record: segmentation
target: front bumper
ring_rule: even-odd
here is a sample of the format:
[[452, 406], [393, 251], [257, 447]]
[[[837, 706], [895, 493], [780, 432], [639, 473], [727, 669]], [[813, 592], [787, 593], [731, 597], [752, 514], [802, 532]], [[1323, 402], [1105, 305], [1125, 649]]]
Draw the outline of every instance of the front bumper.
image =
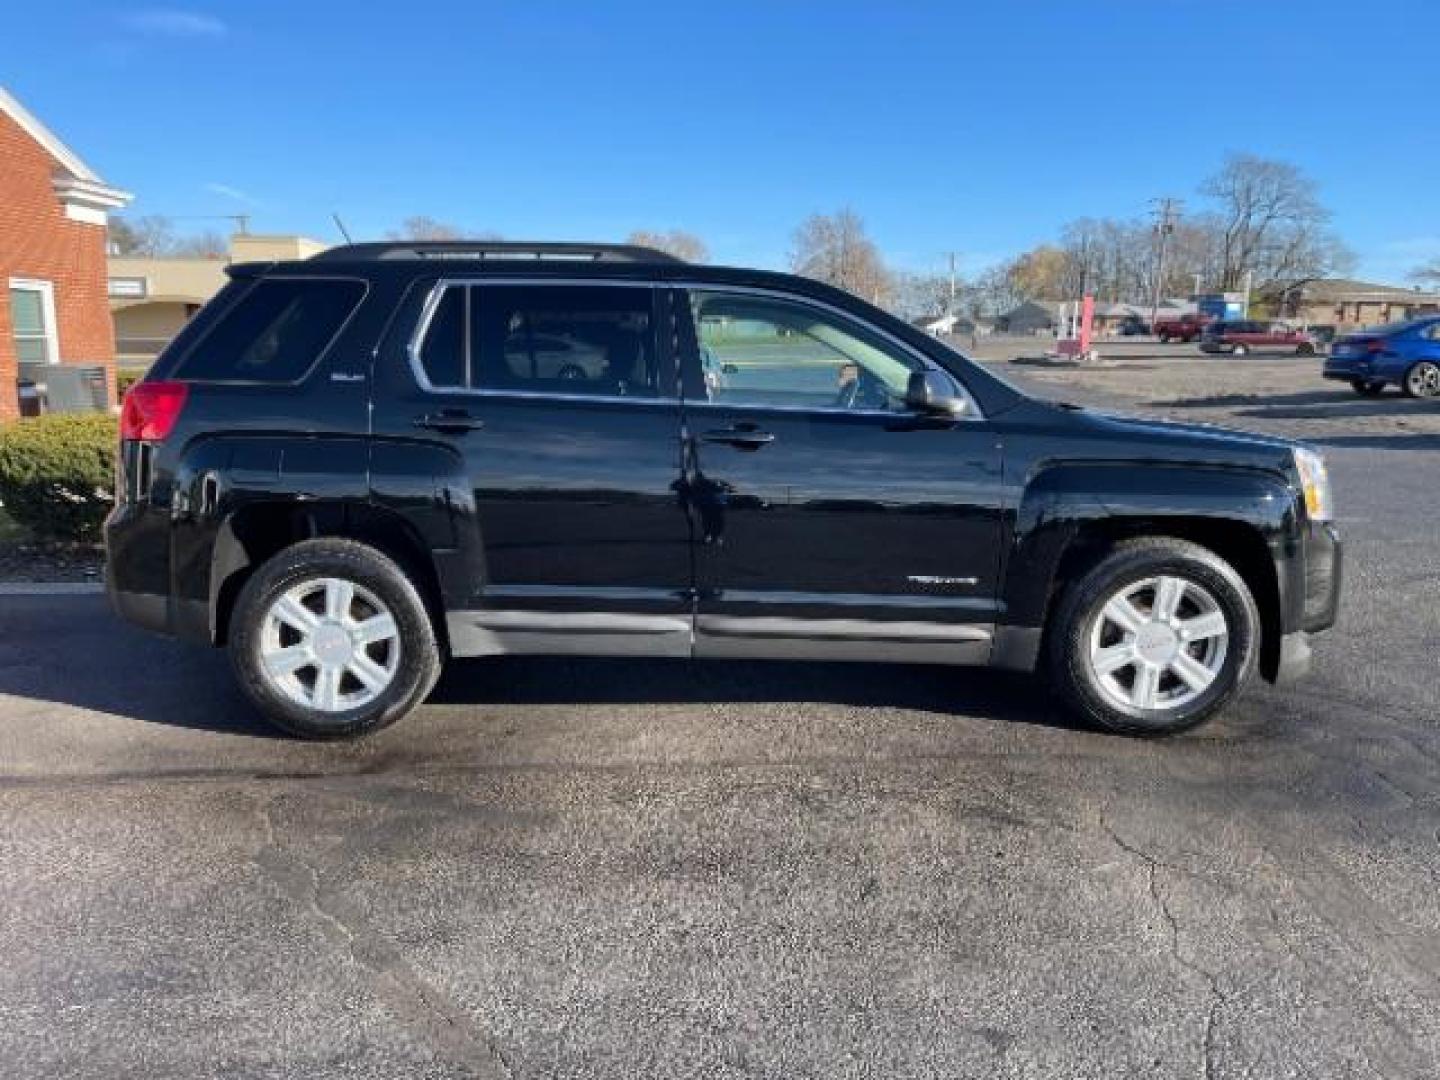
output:
[[1279, 637], [1278, 646], [1267, 651], [1263, 668], [1267, 680], [1279, 684], [1292, 682], [1308, 674], [1312, 665], [1311, 636], [1331, 628], [1337, 620], [1343, 577], [1343, 549], [1338, 532], [1333, 524], [1310, 522], [1306, 526], [1300, 546], [1302, 558], [1295, 564], [1290, 586], [1294, 594], [1288, 609], [1291, 613], [1285, 620], [1286, 628]]

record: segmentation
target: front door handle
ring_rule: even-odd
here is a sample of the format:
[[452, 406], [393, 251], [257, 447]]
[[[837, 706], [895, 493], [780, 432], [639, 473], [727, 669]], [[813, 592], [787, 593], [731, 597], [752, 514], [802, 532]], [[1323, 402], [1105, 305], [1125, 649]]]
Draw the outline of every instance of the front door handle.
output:
[[437, 413], [425, 414], [414, 419], [414, 426], [452, 434], [483, 429], [484, 421], [461, 410], [443, 410]]
[[771, 433], [760, 430], [751, 426], [736, 426], [730, 428], [707, 431], [700, 436], [701, 440], [708, 443], [727, 445], [745, 451], [755, 451], [775, 441], [775, 436]]

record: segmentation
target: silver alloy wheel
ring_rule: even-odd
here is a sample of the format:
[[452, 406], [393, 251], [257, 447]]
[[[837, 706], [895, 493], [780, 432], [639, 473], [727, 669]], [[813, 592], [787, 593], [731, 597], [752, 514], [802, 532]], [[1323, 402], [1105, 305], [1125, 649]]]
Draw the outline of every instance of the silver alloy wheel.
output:
[[1424, 398], [1440, 396], [1440, 365], [1427, 361], [1422, 361], [1412, 367], [1406, 377], [1407, 387], [1413, 396]]
[[1223, 668], [1228, 649], [1229, 625], [1215, 596], [1195, 582], [1175, 576], [1159, 576], [1123, 586], [1104, 603], [1091, 628], [1087, 659], [1094, 684], [1111, 700], [1124, 707], [1168, 711], [1187, 706], [1212, 686]]
[[328, 713], [342, 713], [371, 703], [393, 683], [399, 667], [401, 648], [398, 625], [392, 613], [373, 593], [363, 587], [340, 578], [327, 577], [308, 580], [277, 596], [264, 617], [260, 638], [261, 668], [267, 681], [280, 694], [305, 707]]

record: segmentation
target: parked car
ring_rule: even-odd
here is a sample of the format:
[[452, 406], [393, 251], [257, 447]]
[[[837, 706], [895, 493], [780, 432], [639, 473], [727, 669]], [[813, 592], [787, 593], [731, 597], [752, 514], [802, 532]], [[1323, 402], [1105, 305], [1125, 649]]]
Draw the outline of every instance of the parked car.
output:
[[[336, 248], [306, 261], [228, 266], [229, 284], [184, 329], [123, 402], [117, 504], [106, 525], [108, 592], [117, 612], [145, 627], [227, 649], [240, 685], [263, 713], [285, 730], [309, 737], [354, 736], [389, 725], [426, 698], [446, 659], [519, 653], [929, 662], [1042, 672], [1072, 711], [1111, 730], [1156, 734], [1192, 727], [1231, 703], [1257, 671], [1271, 681], [1297, 676], [1308, 667], [1308, 637], [1335, 622], [1342, 556], [1325, 464], [1316, 452], [1281, 438], [1109, 415], [1031, 398], [926, 334], [847, 293], [795, 275], [688, 265], [647, 249], [608, 246], [398, 242]], [[581, 379], [513, 363], [515, 333], [527, 326], [604, 352], [604, 375]]]
[[1161, 343], [1168, 343], [1172, 341], [1193, 342], [1199, 339], [1205, 327], [1213, 321], [1213, 316], [1193, 312], [1189, 312], [1177, 317], [1156, 319], [1153, 328], [1155, 334]]
[[1225, 320], [1212, 323], [1205, 328], [1200, 337], [1200, 349], [1208, 353], [1228, 353], [1235, 356], [1243, 356], [1253, 352], [1275, 352], [1306, 356], [1316, 354], [1316, 342], [1306, 331], [1291, 327], [1285, 323], [1253, 320]]
[[1118, 325], [1118, 331], [1121, 336], [1137, 336], [1148, 335], [1151, 329], [1148, 323], [1141, 317], [1137, 315], [1128, 315]]
[[1440, 316], [1432, 316], [1366, 329], [1349, 334], [1336, 341], [1326, 359], [1323, 371], [1324, 378], [1347, 381], [1357, 393], [1367, 396], [1379, 395], [1389, 385], [1397, 385], [1409, 396], [1419, 398], [1440, 398]]

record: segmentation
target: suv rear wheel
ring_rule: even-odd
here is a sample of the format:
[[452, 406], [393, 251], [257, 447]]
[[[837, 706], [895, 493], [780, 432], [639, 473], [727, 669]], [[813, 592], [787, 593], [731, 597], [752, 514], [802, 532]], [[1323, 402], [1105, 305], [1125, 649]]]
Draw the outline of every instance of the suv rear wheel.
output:
[[311, 738], [340, 738], [370, 733], [390, 724], [413, 709], [432, 690], [441, 670], [439, 650], [428, 612], [413, 584], [395, 562], [372, 547], [344, 539], [318, 539], [295, 544], [259, 567], [241, 591], [232, 619], [229, 652], [239, 681], [250, 698], [272, 722], [290, 733]]
[[1247, 586], [1231, 566], [1209, 550], [1179, 539], [1153, 538], [1122, 543], [1068, 590], [1059, 607], [1050, 642], [1050, 666], [1055, 686], [1067, 705], [1089, 722], [1124, 734], [1168, 734], [1194, 727], [1227, 705], [1252, 677], [1258, 658], [1260, 616]]

